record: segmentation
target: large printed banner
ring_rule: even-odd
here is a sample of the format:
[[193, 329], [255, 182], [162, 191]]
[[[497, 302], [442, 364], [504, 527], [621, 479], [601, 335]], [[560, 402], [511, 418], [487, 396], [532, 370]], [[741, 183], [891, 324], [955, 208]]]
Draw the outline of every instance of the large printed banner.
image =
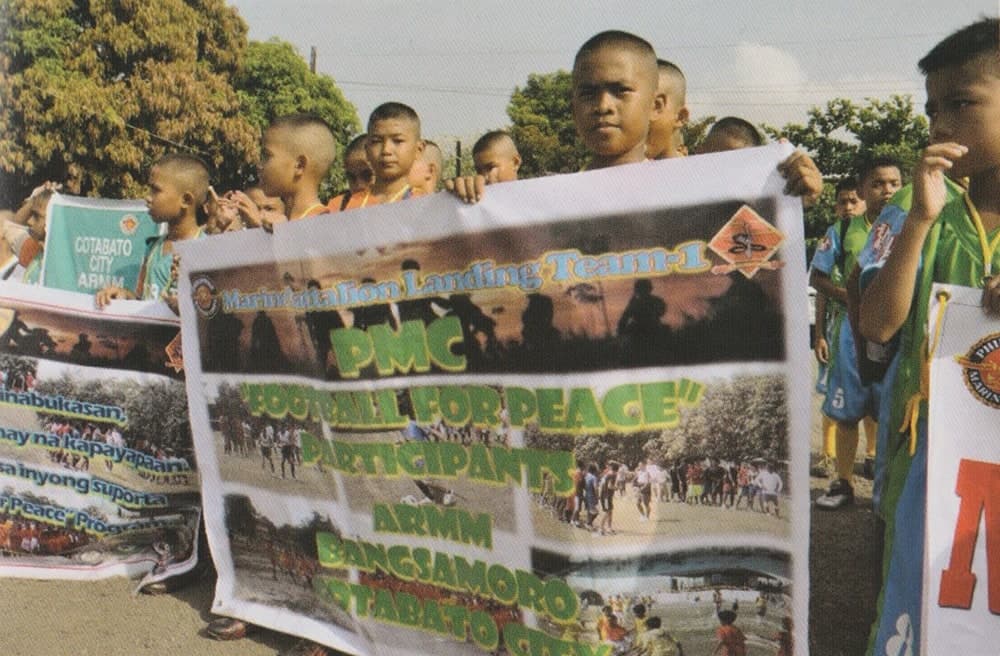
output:
[[987, 317], [981, 306], [981, 290], [950, 286], [934, 286], [935, 305], [931, 307], [931, 331], [936, 329], [937, 315], [943, 312], [940, 339], [932, 361], [928, 449], [927, 539], [925, 557], [924, 649], [920, 653], [932, 654], [945, 653], [980, 654], [992, 653], [1000, 642], [1000, 319]]
[[159, 234], [159, 228], [149, 216], [144, 202], [140, 200], [116, 200], [78, 197], [54, 194], [47, 208], [47, 230], [42, 277], [42, 282], [46, 287], [92, 294], [109, 285], [135, 290], [146, 247], [146, 240]]
[[607, 655], [636, 646], [683, 644], [686, 654], [711, 653], [718, 634], [772, 653], [795, 638], [799, 655], [806, 653], [808, 497], [808, 345], [800, 202], [784, 196], [776, 166], [791, 148], [775, 147], [490, 186], [482, 203], [465, 207], [446, 193], [282, 226], [271, 236], [257, 230], [182, 245], [180, 287], [187, 386], [205, 500], [207, 530], [219, 573], [214, 610], [358, 654]]
[[91, 296], [4, 282], [0, 291], [0, 575], [39, 578], [94, 578], [115, 575], [149, 575], [151, 581], [186, 571], [195, 563], [200, 508], [198, 475], [195, 469], [183, 379], [174, 365], [179, 361], [178, 320], [162, 303], [117, 303], [103, 312], [95, 310]]

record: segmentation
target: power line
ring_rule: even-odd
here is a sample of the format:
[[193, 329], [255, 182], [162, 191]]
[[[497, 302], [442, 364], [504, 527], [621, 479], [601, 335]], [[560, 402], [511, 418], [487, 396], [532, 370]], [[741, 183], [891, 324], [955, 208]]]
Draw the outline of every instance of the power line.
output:
[[[431, 50], [405, 49], [388, 51], [382, 50], [373, 52], [345, 51], [334, 51], [327, 54], [339, 58], [395, 58], [485, 56], [517, 56], [558, 55], [572, 57], [577, 50], [561, 49], [490, 49], [476, 50], [457, 46], [450, 50]], [[672, 44], [668, 47], [657, 48], [657, 52], [673, 52], [677, 51], [744, 47], [750, 45], [772, 46], [829, 44], [833, 43], [850, 44], [876, 42], [881, 43], [887, 40], [895, 40], [929, 38], [941, 38], [947, 34], [943, 32], [924, 32], [893, 35], [874, 35], [870, 37], [850, 37], [778, 40], [761, 43], [750, 40], [726, 43], [708, 43]]]
[[506, 90], [499, 88], [450, 87], [445, 87], [409, 84], [397, 84], [342, 80], [335, 80], [338, 86], [352, 86], [372, 88], [399, 89], [417, 91], [428, 91], [464, 95], [474, 95], [500, 97], [509, 97], [513, 92], [513, 88]]

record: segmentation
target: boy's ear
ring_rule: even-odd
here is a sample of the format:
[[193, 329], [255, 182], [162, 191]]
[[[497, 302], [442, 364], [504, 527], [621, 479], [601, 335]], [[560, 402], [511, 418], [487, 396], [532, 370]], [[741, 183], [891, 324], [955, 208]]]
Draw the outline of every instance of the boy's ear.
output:
[[685, 105], [678, 110], [675, 121], [676, 128], [684, 127], [689, 122], [690, 116], [689, 108]]
[[417, 139], [416, 152], [418, 157], [421, 156], [425, 149], [426, 145], [425, 141], [422, 139]]
[[660, 93], [655, 93], [653, 97], [653, 104], [650, 119], [651, 122], [659, 119], [665, 110], [667, 105], [667, 99], [666, 94]]
[[308, 157], [304, 154], [299, 154], [295, 159], [295, 173], [297, 176], [301, 176], [305, 174], [308, 169], [309, 161]]
[[514, 154], [512, 159], [514, 166], [514, 171], [518, 171], [522, 162], [522, 160], [519, 154]]
[[196, 210], [197, 206], [193, 193], [190, 191], [184, 191], [181, 195], [182, 202], [185, 207], [189, 207]]

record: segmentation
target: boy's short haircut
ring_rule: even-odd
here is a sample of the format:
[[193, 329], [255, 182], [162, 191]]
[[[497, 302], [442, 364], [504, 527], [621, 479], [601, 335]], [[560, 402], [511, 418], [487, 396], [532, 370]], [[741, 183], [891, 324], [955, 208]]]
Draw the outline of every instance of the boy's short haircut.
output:
[[357, 151], [364, 152], [368, 136], [366, 133], [362, 133], [351, 140], [344, 151], [344, 160], [352, 153]]
[[857, 166], [857, 173], [856, 180], [859, 187], [863, 186], [864, 180], [876, 169], [884, 167], [894, 167], [902, 173], [903, 168], [899, 159], [890, 155], [882, 155], [863, 159]]
[[424, 140], [425, 147], [421, 157], [424, 161], [433, 161], [438, 167], [438, 172], [440, 173], [443, 167], [443, 154], [439, 146], [433, 140]]
[[858, 187], [858, 180], [856, 177], [848, 176], [838, 181], [835, 187], [835, 196], [840, 193], [846, 191], [857, 191]]
[[942, 69], [961, 66], [983, 55], [992, 55], [994, 75], [1000, 76], [1000, 18], [984, 18], [955, 32], [941, 41], [926, 55], [917, 64], [924, 76]]
[[647, 630], [652, 630], [656, 629], [661, 628], [662, 625], [660, 617], [654, 616], [646, 619], [646, 626]]
[[752, 147], [764, 145], [765, 141], [763, 136], [755, 126], [747, 120], [738, 117], [730, 116], [719, 119], [711, 128], [709, 133], [720, 132], [729, 134], [743, 141]]
[[380, 105], [373, 110], [369, 118], [368, 125], [368, 131], [371, 132], [374, 124], [379, 121], [390, 120], [394, 119], [411, 121], [416, 125], [418, 139], [420, 134], [420, 120], [418, 115], [414, 109], [407, 105], [399, 102], [388, 102]]
[[473, 156], [477, 155], [484, 151], [497, 145], [502, 141], [509, 140], [513, 145], [513, 139], [509, 133], [503, 130], [494, 130], [486, 133], [479, 138], [475, 143], [472, 150]]
[[671, 88], [674, 99], [678, 101], [678, 104], [684, 104], [686, 97], [686, 78], [680, 68], [675, 64], [669, 61], [662, 59], [657, 59], [658, 70], [660, 74], [666, 74], [673, 82]]
[[202, 217], [202, 207], [208, 200], [210, 181], [210, 173], [207, 164], [200, 158], [194, 155], [186, 153], [168, 153], [153, 163], [153, 167], [168, 171], [175, 178], [180, 182], [181, 192], [190, 192], [194, 199], [200, 221]]
[[722, 610], [717, 614], [718, 619], [722, 625], [730, 625], [734, 623], [737, 617], [735, 612], [728, 610]]
[[286, 130], [291, 136], [291, 143], [294, 147], [293, 150], [306, 154], [313, 166], [313, 174], [320, 179], [325, 178], [336, 157], [336, 141], [332, 130], [327, 122], [318, 115], [309, 113], [295, 113], [281, 116], [273, 120], [269, 127], [270, 130]]
[[578, 51], [574, 59], [574, 70], [582, 58], [604, 48], [628, 49], [648, 61], [649, 75], [654, 91], [658, 84], [658, 75], [657, 60], [654, 48], [648, 41], [628, 32], [617, 30], [610, 30], [596, 34], [585, 42]]

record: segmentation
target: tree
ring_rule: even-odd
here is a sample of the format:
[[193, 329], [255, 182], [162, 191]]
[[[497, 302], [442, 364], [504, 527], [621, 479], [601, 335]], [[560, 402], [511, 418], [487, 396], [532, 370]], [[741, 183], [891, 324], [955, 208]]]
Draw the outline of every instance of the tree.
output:
[[[360, 131], [360, 122], [355, 107], [345, 98], [330, 76], [313, 73], [305, 61], [290, 43], [274, 38], [265, 42], [250, 42], [243, 63], [233, 81], [245, 117], [261, 132], [275, 117], [292, 113], [312, 113], [324, 119], [330, 126], [338, 143], [345, 147], [351, 138]], [[345, 186], [342, 165], [338, 160], [324, 186], [325, 196]]]
[[238, 72], [246, 47], [246, 25], [234, 9], [221, 0], [163, 0], [154, 4], [137, 0], [0, 0], [0, 116], [0, 168], [7, 178], [0, 200], [11, 206], [43, 179], [66, 181], [69, 192], [120, 198], [141, 194], [149, 164], [169, 150], [196, 153], [217, 170], [216, 179], [224, 187], [236, 184], [244, 167], [257, 160], [259, 132], [241, 113], [241, 103], [229, 80]]
[[773, 138], [783, 137], [810, 153], [827, 181], [821, 199], [806, 215], [806, 241], [818, 239], [836, 219], [833, 212], [834, 188], [837, 181], [855, 174], [861, 158], [888, 155], [896, 157], [902, 162], [904, 179], [914, 166], [929, 138], [926, 118], [915, 113], [911, 96], [892, 95], [888, 100], [868, 99], [865, 105], [859, 105], [847, 99], [839, 98], [829, 101], [825, 108], [813, 107], [808, 113], [806, 125], [789, 123], [780, 129], [764, 126], [765, 131]]
[[699, 405], [683, 409], [678, 426], [664, 431], [646, 447], [648, 453], [666, 459], [681, 457], [717, 457], [729, 460], [747, 460], [760, 456], [773, 461], [788, 459], [788, 422], [784, 382], [781, 376], [740, 376], [731, 380], [708, 385]]
[[687, 122], [682, 129], [682, 134], [684, 139], [684, 143], [688, 150], [689, 154], [693, 154], [704, 139], [712, 125], [716, 122], [717, 118], [714, 114], [696, 119], [692, 119]]
[[507, 108], [507, 113], [512, 122], [510, 132], [522, 156], [521, 177], [528, 178], [554, 173], [576, 172], [582, 169], [589, 160], [589, 154], [577, 137], [571, 110], [571, 74], [565, 71], [545, 74], [530, 74], [525, 86], [515, 88]]

